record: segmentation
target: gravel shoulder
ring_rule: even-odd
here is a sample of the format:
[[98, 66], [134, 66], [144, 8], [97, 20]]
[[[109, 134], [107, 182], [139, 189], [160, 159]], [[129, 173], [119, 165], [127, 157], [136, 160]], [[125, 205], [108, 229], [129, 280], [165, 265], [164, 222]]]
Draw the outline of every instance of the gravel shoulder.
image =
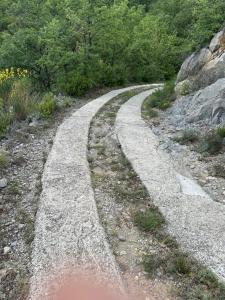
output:
[[[171, 157], [161, 149], [157, 138], [141, 118], [141, 107], [144, 100], [151, 92], [146, 92], [134, 97], [124, 104], [117, 115], [116, 126], [117, 134], [124, 153], [147, 189], [156, 206], [158, 206], [168, 222], [167, 228], [168, 232], [176, 238], [183, 248], [193, 255], [197, 259], [204, 264], [208, 266], [218, 275], [222, 278], [225, 278], [225, 270], [224, 266], [225, 254], [225, 224], [224, 219], [225, 209], [223, 205], [212, 200], [209, 195], [203, 195], [189, 190], [189, 194], [185, 193], [183, 185], [179, 178], [179, 174], [174, 167]], [[198, 189], [202, 192], [202, 188]]]
[[25, 299], [28, 292], [30, 273], [30, 261], [32, 249], [32, 244], [34, 236], [34, 224], [40, 196], [42, 188], [41, 178], [48, 153], [50, 152], [57, 128], [61, 123], [64, 118], [70, 116], [72, 111], [78, 109], [88, 101], [88, 98], [71, 100], [71, 107], [57, 112], [52, 119], [30, 122], [26, 121], [14, 124], [9, 133], [0, 142], [0, 153], [2, 158], [0, 169], [0, 180], [4, 179], [6, 183], [4, 187], [0, 188], [0, 230], [1, 234], [0, 239], [0, 299], [14, 300]]

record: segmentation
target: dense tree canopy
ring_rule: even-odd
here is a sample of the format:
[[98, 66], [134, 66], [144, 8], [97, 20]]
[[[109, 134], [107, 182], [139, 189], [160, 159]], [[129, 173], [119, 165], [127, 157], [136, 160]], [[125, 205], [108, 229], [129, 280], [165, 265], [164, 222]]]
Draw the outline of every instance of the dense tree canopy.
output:
[[207, 42], [214, 33], [223, 25], [224, 19], [225, 4], [223, 0], [129, 0], [14, 0], [1, 0], [0, 5], [0, 69], [13, 67], [29, 70], [33, 84], [39, 89], [61, 92], [72, 95], [81, 94], [89, 88], [104, 85], [119, 85], [129, 82], [143, 82], [160, 81], [174, 77], [183, 59], [190, 51]]

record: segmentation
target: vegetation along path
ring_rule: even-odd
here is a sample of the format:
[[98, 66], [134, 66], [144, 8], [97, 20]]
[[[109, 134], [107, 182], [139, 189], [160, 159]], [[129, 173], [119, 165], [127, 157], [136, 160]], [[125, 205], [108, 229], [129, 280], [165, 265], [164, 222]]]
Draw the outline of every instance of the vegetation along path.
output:
[[[43, 188], [39, 209], [37, 215], [33, 255], [32, 256], [32, 273], [30, 295], [30, 299], [43, 299], [43, 295], [39, 295], [44, 288], [43, 284], [50, 280], [52, 274], [56, 273], [59, 277], [73, 267], [77, 267], [78, 264], [94, 266], [99, 271], [107, 271], [109, 277], [115, 279], [119, 279], [119, 273], [105, 237], [104, 231], [100, 225], [92, 188], [88, 163], [86, 155], [87, 149], [89, 128], [92, 119], [101, 107], [111, 99], [124, 92], [137, 88], [135, 86], [113, 91], [89, 103], [77, 111], [60, 126], [57, 132], [51, 152], [47, 160], [42, 180]], [[51, 274], [47, 274], [50, 269]]]
[[211, 200], [193, 180], [179, 175], [175, 170], [172, 162], [167, 154], [160, 150], [158, 140], [141, 118], [141, 107], [144, 100], [153, 91], [146, 91], [133, 97], [125, 104], [121, 108], [118, 113], [116, 121], [116, 131], [124, 153], [132, 165], [134, 169], [147, 189], [156, 206], [161, 210], [168, 223], [167, 229], [169, 233], [176, 237], [184, 249], [193, 254], [193, 256], [206, 265], [207, 265], [219, 276], [225, 278], [225, 219], [224, 221], [225, 210], [224, 205]]

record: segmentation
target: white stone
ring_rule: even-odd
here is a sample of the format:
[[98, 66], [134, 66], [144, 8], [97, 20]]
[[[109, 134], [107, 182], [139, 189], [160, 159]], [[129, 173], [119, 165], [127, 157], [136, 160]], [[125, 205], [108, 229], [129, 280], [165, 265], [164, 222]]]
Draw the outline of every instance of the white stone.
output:
[[11, 253], [11, 248], [7, 246], [5, 248], [4, 246], [3, 253], [5, 255], [7, 255], [10, 251]]

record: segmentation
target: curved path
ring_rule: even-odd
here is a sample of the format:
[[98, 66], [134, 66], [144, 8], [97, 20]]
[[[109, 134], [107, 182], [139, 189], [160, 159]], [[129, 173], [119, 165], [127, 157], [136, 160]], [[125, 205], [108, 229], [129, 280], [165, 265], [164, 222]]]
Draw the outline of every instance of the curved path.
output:
[[156, 206], [158, 206], [168, 222], [167, 228], [170, 234], [176, 237], [184, 249], [192, 253], [194, 257], [211, 268], [219, 276], [225, 278], [225, 206], [212, 201], [192, 179], [185, 178], [175, 171], [169, 157], [158, 148], [159, 143], [157, 138], [141, 118], [141, 107], [144, 100], [153, 91], [146, 91], [132, 98], [122, 106], [118, 113], [116, 123], [116, 129], [118, 137], [125, 155], [131, 163], [134, 169], [146, 187]]
[[77, 111], [60, 126], [57, 132], [52, 149], [47, 161], [42, 179], [43, 189], [36, 221], [34, 247], [32, 255], [32, 274], [30, 292], [30, 299], [45, 299], [41, 292], [47, 287], [42, 285], [53, 278], [56, 273], [58, 278], [71, 269], [78, 268], [79, 265], [93, 268], [97, 271], [105, 272], [109, 278], [120, 279], [116, 264], [107, 242], [105, 236], [102, 226], [100, 225], [90, 178], [89, 166], [86, 155], [87, 149], [89, 128], [92, 119], [99, 109], [111, 99], [124, 92], [140, 87], [149, 87], [148, 86], [135, 86], [113, 91], [89, 103]]

